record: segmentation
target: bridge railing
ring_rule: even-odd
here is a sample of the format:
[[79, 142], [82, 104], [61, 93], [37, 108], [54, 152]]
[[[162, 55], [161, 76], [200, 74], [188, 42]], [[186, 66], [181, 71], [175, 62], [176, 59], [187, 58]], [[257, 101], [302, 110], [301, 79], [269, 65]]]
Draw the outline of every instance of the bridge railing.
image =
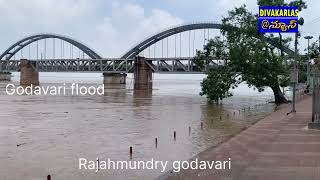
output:
[[[133, 72], [135, 63], [134, 59], [119, 59], [116, 58], [112, 59], [52, 59], [34, 60], [30, 60], [32, 67], [36, 69], [40, 72], [98, 72], [121, 73], [129, 73]], [[201, 74], [206, 73], [209, 68], [213, 68], [223, 64], [218, 58], [210, 60], [204, 67], [198, 67], [194, 61], [194, 58], [188, 57], [181, 57], [177, 58], [173, 57], [174, 58], [146, 58], [146, 62], [151, 69], [156, 73], [176, 73], [174, 74], [186, 73], [195, 74], [193, 73]], [[16, 72], [20, 71], [20, 60], [0, 60], [0, 71]]]
[[147, 58], [146, 61], [149, 66], [154, 72], [159, 73], [200, 73], [202, 74], [207, 72], [208, 68], [213, 68], [218, 66], [218, 60], [211, 60], [206, 66], [202, 67], [202, 68], [196, 65], [194, 61], [194, 58], [188, 57], [180, 57], [178, 58]]
[[[133, 59], [47, 59], [43, 60], [28, 60], [32, 62], [32, 66], [40, 72], [94, 72], [127, 73], [132, 71], [134, 64]], [[20, 61], [14, 60], [4, 60], [0, 62], [0, 71], [16, 72], [20, 71]]]

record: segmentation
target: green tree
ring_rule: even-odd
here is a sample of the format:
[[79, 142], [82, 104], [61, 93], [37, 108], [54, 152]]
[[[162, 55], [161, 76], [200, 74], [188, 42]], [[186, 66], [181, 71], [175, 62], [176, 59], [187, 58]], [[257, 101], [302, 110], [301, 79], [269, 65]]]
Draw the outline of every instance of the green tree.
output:
[[202, 88], [202, 92], [200, 93], [201, 97], [203, 95], [207, 95], [209, 102], [215, 102], [217, 103], [224, 98], [232, 96], [232, 93], [228, 92], [231, 87], [234, 87], [235, 79], [233, 72], [229, 70], [230, 69], [226, 66], [219, 66], [215, 69], [211, 69], [210, 68], [207, 79], [206, 77], [201, 84]]
[[[318, 58], [319, 59], [320, 52], [318, 43], [315, 42], [311, 43], [309, 51], [310, 53], [310, 58], [309, 55], [308, 54], [301, 56], [302, 57], [298, 59], [299, 71], [299, 82], [305, 83], [306, 81], [307, 83], [307, 62], [311, 59], [309, 58], [316, 60], [316, 62]], [[310, 67], [320, 69], [320, 65], [318, 64], [315, 65]], [[308, 48], [307, 48], [303, 50], [307, 52], [308, 52]]]
[[[204, 82], [211, 82], [218, 79], [217, 77], [229, 80], [227, 84], [229, 88], [242, 82], [246, 82], [249, 87], [256, 87], [261, 93], [266, 87], [270, 87], [273, 91], [276, 104], [286, 103], [288, 102], [283, 93], [281, 92], [280, 85], [284, 85], [288, 84], [288, 78], [284, 78], [289, 76], [289, 67], [287, 62], [281, 55], [280, 51], [266, 42], [261, 40], [264, 35], [258, 33], [258, 19], [256, 15], [248, 11], [244, 5], [231, 11], [230, 11], [227, 17], [223, 18], [222, 22], [224, 27], [222, 31], [226, 38], [226, 41], [222, 41], [218, 38], [216, 38], [205, 46], [203, 51], [197, 53], [196, 61], [198, 65], [202, 65], [209, 62], [210, 59], [219, 57], [220, 52], [228, 57], [228, 61], [225, 61], [225, 65], [228, 66], [228, 73], [223, 73], [219, 75], [220, 71], [214, 72], [214, 70], [210, 70], [207, 77]], [[216, 97], [217, 93], [221, 98], [228, 97], [228, 92], [227, 88], [219, 90], [215, 87], [213, 87], [214, 83], [202, 83], [202, 90], [201, 95], [207, 95], [207, 97]], [[287, 4], [282, 0], [259, 0], [257, 5], [297, 5], [301, 9], [307, 7], [303, 1], [299, 0], [294, 1]], [[288, 47], [289, 45], [290, 39], [286, 38], [283, 39], [281, 44]], [[273, 35], [267, 36], [274, 41], [279, 42], [280, 38]], [[232, 82], [229, 77], [235, 78]], [[227, 96], [221, 96], [226, 92]], [[234, 77], [242, 77], [237, 79]], [[226, 48], [223, 50], [220, 48]]]
[[[310, 57], [311, 59], [318, 58], [320, 54], [320, 52], [319, 48], [318, 43], [314, 42], [312, 43], [311, 44], [309, 49], [310, 53]], [[307, 48], [306, 50], [308, 50]]]
[[[218, 66], [213, 69], [209, 69], [208, 75], [201, 84], [202, 89], [201, 96], [206, 95], [209, 102], [213, 102], [218, 103], [223, 99], [232, 96], [232, 93], [228, 90], [231, 88], [235, 88], [237, 84], [236, 75], [237, 75], [231, 68], [231, 66]], [[228, 53], [224, 51], [227, 49], [226, 42], [221, 40], [220, 37], [216, 37], [210, 40], [204, 47], [204, 51], [197, 51], [197, 55], [194, 60], [195, 64], [199, 67], [203, 69], [206, 64], [209, 64], [212, 59], [223, 59]], [[224, 64], [227, 65], [228, 61], [225, 61]]]
[[[320, 61], [319, 63], [320, 57], [320, 51], [319, 44], [315, 42], [313, 42], [310, 46], [309, 50], [310, 54], [310, 58], [315, 60], [315, 64], [316, 63], [314, 67], [319, 70], [320, 68]], [[304, 61], [307, 62], [308, 62], [308, 60]]]

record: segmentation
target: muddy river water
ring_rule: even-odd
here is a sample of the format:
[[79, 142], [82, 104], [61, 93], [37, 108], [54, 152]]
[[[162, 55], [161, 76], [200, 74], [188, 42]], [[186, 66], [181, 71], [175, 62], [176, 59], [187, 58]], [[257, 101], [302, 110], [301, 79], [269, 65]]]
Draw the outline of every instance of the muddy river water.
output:
[[[262, 93], [250, 89], [245, 85], [240, 85], [237, 89], [233, 90], [234, 96], [223, 101], [223, 105], [209, 105], [204, 97], [199, 96], [201, 81], [204, 75], [155, 75], [153, 91], [147, 94], [133, 91], [132, 76], [129, 74], [126, 89], [107, 89], [104, 96], [9, 96], [4, 91], [7, 83], [0, 82], [0, 180], [8, 180], [26, 179], [31, 180], [44, 180], [49, 173], [53, 180], [60, 179], [76, 180], [85, 179], [152, 179], [161, 175], [161, 169], [147, 170], [106, 170], [96, 173], [91, 170], [79, 170], [79, 158], [107, 160], [109, 158], [116, 161], [130, 161], [129, 149], [131, 145], [133, 149], [132, 161], [147, 161], [151, 159], [162, 161], [187, 160], [198, 153], [210, 147], [218, 144], [247, 126], [269, 114], [275, 108], [270, 104], [266, 104], [266, 101], [272, 98], [272, 92], [268, 89]], [[101, 84], [102, 80], [101, 74], [67, 74], [41, 73], [40, 78], [41, 85], [51, 85], [76, 82], [86, 85]], [[19, 76], [14, 74], [13, 83], [18, 84]], [[250, 106], [252, 110], [241, 110]], [[159, 139], [156, 147], [154, 138]], [[172, 136], [176, 130], [176, 139]]]

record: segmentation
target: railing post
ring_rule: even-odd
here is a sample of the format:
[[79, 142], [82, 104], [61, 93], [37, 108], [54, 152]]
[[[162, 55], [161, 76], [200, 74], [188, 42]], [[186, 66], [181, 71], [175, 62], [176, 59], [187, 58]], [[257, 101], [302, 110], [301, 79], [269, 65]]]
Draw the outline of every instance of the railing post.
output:
[[77, 60], [77, 71], [79, 71], [80, 60]]
[[315, 80], [316, 78], [314, 74], [313, 79], [313, 85], [312, 100], [312, 122], [316, 121], [315, 120], [315, 109], [316, 107], [315, 108], [316, 100], [316, 91], [318, 91], [318, 88], [316, 84], [315, 85]]
[[100, 62], [100, 71], [103, 72], [103, 63], [102, 65], [103, 61], [101, 59]]
[[320, 77], [318, 73], [314, 72], [312, 78], [313, 76], [312, 83], [313, 81], [312, 99], [312, 122], [308, 124], [309, 129], [320, 129], [320, 120], [319, 122], [320, 114], [320, 86], [319, 81]]
[[159, 68], [160, 64], [160, 60], [157, 60], [157, 71], [159, 71], [160, 67]]
[[126, 58], [125, 62], [126, 66], [126, 73], [128, 73], [128, 60]]

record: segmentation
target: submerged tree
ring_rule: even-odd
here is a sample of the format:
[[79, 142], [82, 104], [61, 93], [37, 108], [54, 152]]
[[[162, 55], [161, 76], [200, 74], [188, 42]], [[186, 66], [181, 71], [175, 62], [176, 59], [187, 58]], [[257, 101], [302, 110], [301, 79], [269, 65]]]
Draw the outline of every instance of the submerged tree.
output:
[[[223, 99], [232, 96], [232, 93], [228, 89], [233, 88], [237, 85], [236, 75], [230, 66], [226, 65], [229, 63], [227, 61], [223, 61], [224, 66], [218, 66], [213, 69], [209, 69], [208, 75], [201, 84], [202, 88], [201, 96], [206, 95], [209, 102], [214, 102], [219, 103]], [[203, 68], [207, 64], [209, 64], [211, 59], [222, 59], [228, 54], [225, 51], [227, 47], [225, 41], [222, 41], [218, 36], [213, 39], [209, 40], [208, 44], [204, 46], [204, 51], [198, 51], [194, 61], [197, 66]]]
[[[225, 84], [229, 86], [229, 88], [243, 82], [247, 82], [248, 86], [257, 88], [259, 92], [264, 91], [265, 87], [270, 87], [273, 91], [276, 104], [286, 103], [288, 102], [281, 90], [279, 85], [284, 86], [288, 84], [289, 70], [288, 63], [284, 59], [279, 52], [279, 50], [261, 39], [264, 35], [258, 33], [258, 20], [257, 16], [247, 10], [245, 5], [230, 11], [227, 17], [223, 18], [222, 22], [224, 27], [222, 31], [226, 38], [226, 41], [222, 41], [218, 38], [213, 39], [205, 46], [203, 51], [197, 53], [196, 62], [201, 65], [214, 57], [219, 59], [219, 54], [223, 54], [229, 59], [225, 63], [226, 68], [223, 72], [219, 68], [216, 70], [210, 70], [207, 77], [202, 84], [202, 90], [201, 95], [207, 95], [210, 101], [212, 96], [216, 98], [216, 94], [223, 98], [229, 95], [227, 87], [223, 86], [225, 89], [217, 89], [212, 82], [224, 79], [228, 80]], [[263, 1], [262, 0], [257, 2], [260, 5], [286, 5], [283, 0]], [[290, 2], [290, 5], [297, 5], [302, 8], [306, 8], [305, 3], [301, 0]], [[289, 45], [290, 39], [284, 39], [281, 44], [288, 47]], [[270, 35], [269, 38], [276, 42], [279, 42], [279, 37], [275, 37], [274, 35]], [[228, 79], [231, 77], [235, 79], [232, 80]], [[221, 96], [222, 94], [226, 94], [226, 96]], [[221, 50], [221, 48], [225, 48], [225, 50]]]

